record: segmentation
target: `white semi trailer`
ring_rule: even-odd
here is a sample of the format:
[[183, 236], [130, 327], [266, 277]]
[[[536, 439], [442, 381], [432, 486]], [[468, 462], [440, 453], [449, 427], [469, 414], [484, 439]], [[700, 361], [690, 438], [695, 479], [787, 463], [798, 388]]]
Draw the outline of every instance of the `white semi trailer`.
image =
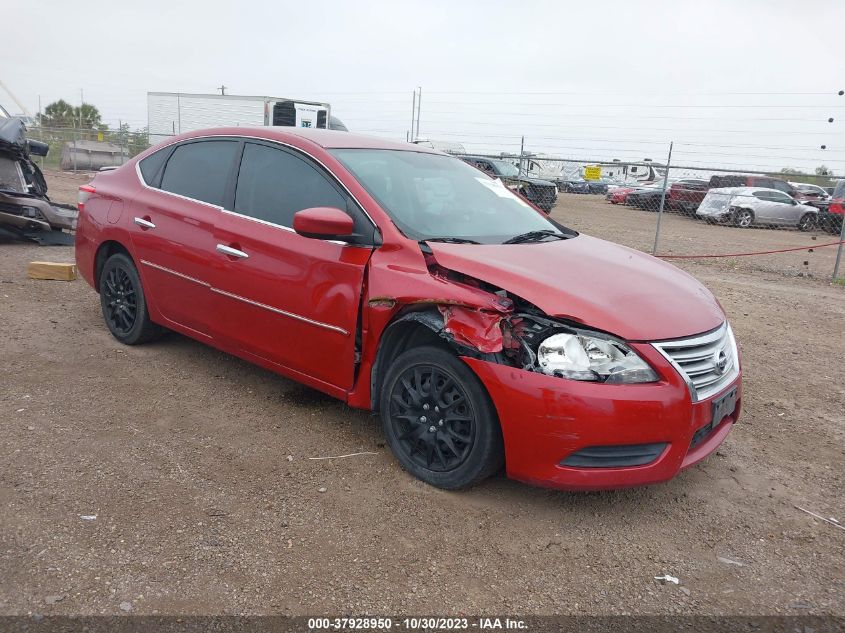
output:
[[147, 96], [148, 116], [148, 128], [151, 144], [155, 144], [173, 135], [210, 127], [261, 126], [285, 126], [332, 129], [346, 129], [338, 120], [332, 120], [330, 104], [304, 100], [265, 96], [251, 96], [149, 92]]

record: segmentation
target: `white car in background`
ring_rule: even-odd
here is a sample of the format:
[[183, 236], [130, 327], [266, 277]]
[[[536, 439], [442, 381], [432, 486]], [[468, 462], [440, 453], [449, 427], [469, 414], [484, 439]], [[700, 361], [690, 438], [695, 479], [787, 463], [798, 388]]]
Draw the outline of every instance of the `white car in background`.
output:
[[756, 225], [796, 226], [799, 230], [807, 231], [817, 226], [818, 209], [798, 202], [786, 193], [775, 189], [755, 187], [710, 188], [696, 212], [696, 217], [713, 222], [730, 223], [743, 228]]

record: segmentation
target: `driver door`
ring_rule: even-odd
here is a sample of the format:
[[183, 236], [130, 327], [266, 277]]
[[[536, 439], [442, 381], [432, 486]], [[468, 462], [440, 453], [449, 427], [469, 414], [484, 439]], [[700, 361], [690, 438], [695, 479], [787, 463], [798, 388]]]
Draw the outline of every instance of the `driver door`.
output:
[[781, 192], [770, 192], [769, 196], [772, 209], [772, 222], [779, 224], [787, 224], [792, 225], [797, 224], [800, 214], [800, 210], [799, 206], [791, 196]]
[[303, 237], [292, 230], [294, 213], [309, 207], [334, 207], [347, 211], [356, 221], [355, 233], [373, 235], [373, 226], [354, 205], [343, 189], [307, 156], [271, 143], [245, 142], [234, 194], [215, 226], [214, 266], [218, 271], [212, 292], [216, 303], [216, 336], [253, 357], [288, 369], [290, 375], [338, 396], [351, 388], [354, 378], [356, 336], [365, 269], [373, 248], [371, 244], [358, 245]]

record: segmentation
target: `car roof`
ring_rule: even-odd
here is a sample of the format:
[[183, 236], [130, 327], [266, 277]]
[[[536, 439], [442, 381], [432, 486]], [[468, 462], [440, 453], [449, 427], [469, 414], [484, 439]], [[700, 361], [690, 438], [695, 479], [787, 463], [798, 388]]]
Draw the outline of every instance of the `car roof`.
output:
[[708, 193], [732, 194], [735, 195], [751, 195], [755, 192], [761, 191], [783, 193], [781, 194], [788, 195], [784, 192], [774, 188], [758, 187], [750, 187], [746, 186], [744, 187], [737, 187], [715, 188], [710, 189]]
[[177, 140], [207, 136], [244, 136], [262, 138], [284, 142], [290, 142], [293, 137], [305, 140], [324, 149], [382, 149], [397, 150], [446, 155], [442, 152], [416, 144], [336, 130], [274, 126], [250, 127], [223, 127], [198, 130], [182, 135]]

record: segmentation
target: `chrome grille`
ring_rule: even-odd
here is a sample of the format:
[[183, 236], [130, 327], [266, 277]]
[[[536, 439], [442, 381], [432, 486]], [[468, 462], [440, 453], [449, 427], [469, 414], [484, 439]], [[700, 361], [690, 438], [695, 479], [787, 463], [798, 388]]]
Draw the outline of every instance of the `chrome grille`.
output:
[[702, 335], [671, 341], [661, 341], [652, 344], [656, 349], [663, 354], [687, 382], [694, 402], [700, 401], [713, 395], [735, 378], [739, 371], [735, 339], [729, 325], [725, 322], [718, 328]]

